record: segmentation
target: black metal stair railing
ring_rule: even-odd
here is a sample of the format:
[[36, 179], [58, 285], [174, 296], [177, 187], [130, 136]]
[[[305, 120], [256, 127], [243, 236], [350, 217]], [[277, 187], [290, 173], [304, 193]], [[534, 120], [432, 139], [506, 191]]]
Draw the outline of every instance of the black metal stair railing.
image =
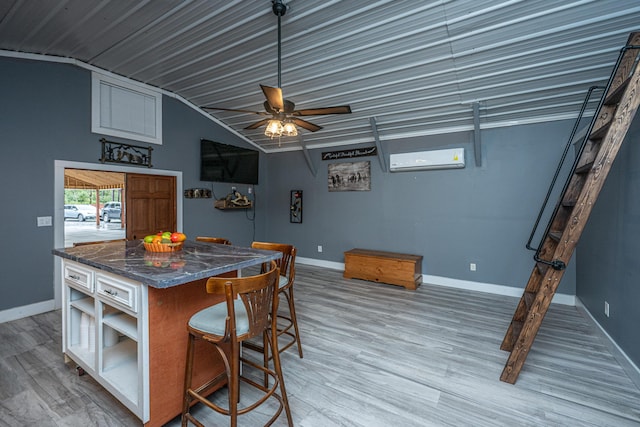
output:
[[[559, 177], [574, 139], [578, 131], [581, 120], [582, 121], [584, 114], [591, 99], [593, 92], [599, 89], [604, 89], [604, 86], [592, 86], [589, 89], [581, 107], [580, 111], [563, 152], [541, 207], [526, 245], [526, 249], [536, 251], [534, 258], [537, 262], [553, 265], [553, 261], [548, 261], [539, 259], [539, 254], [544, 241], [544, 237], [549, 232], [551, 224], [559, 206], [559, 202], [550, 218], [546, 231], [536, 248], [531, 245], [539, 226]], [[579, 152], [581, 152], [596, 119], [598, 114], [594, 114], [594, 117], [579, 145]], [[568, 183], [574, 172], [579, 156], [576, 156], [576, 160], [573, 167], [566, 180], [564, 187], [566, 188]], [[559, 200], [561, 201], [566, 190], [562, 190]]]
[[[530, 235], [526, 248], [535, 251], [534, 260], [540, 263], [551, 266], [554, 270], [565, 270], [566, 264], [560, 260], [545, 260], [540, 258], [540, 253], [546, 237], [550, 233], [552, 224], [561, 206], [562, 201], [570, 184], [571, 180], [575, 173], [585, 147], [594, 127], [605, 100], [606, 95], [609, 91], [612, 85], [617, 71], [627, 50], [634, 49], [640, 49], [640, 46], [628, 45], [621, 49], [617, 60], [610, 78], [605, 87], [599, 86], [593, 86], [589, 88], [587, 95], [563, 153], [541, 208]], [[531, 243], [536, 233], [542, 217], [547, 207], [551, 195], [554, 189], [570, 148], [590, 99], [594, 91], [599, 89], [604, 89], [592, 119], [580, 144], [570, 171], [559, 195], [558, 200], [548, 222], [544, 233], [537, 247], [532, 247]], [[638, 55], [630, 72], [632, 75], [640, 59], [640, 55]]]

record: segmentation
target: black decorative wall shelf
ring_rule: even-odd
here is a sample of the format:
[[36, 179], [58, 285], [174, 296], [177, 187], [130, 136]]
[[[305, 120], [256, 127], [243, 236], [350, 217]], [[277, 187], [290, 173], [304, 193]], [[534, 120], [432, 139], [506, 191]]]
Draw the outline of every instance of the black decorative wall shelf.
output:
[[102, 145], [102, 155], [99, 160], [103, 163], [116, 163], [141, 166], [152, 167], [151, 161], [152, 147], [145, 147], [133, 145], [131, 144], [108, 141], [103, 138], [100, 141]]

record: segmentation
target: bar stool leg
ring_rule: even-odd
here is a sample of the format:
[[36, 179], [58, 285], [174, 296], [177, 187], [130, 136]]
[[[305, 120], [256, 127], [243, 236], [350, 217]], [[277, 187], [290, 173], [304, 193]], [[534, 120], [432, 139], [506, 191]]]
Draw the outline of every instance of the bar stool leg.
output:
[[295, 333], [295, 339], [297, 344], [299, 356], [301, 358], [303, 358], [303, 353], [300, 339], [300, 335], [298, 327], [297, 318], [295, 308], [294, 298], [293, 291], [293, 286], [286, 293], [285, 291], [285, 296], [287, 300], [291, 318], [293, 325]]
[[229, 377], [229, 401], [230, 423], [231, 427], [237, 427], [238, 408], [238, 404], [240, 397], [239, 389], [240, 385], [239, 377], [240, 373], [239, 364], [240, 366], [239, 355], [239, 344], [232, 340], [230, 344], [231, 358], [230, 362], [231, 370]]
[[189, 334], [188, 340], [187, 351], [187, 359], [185, 371], [185, 382], [184, 387], [185, 393], [184, 395], [181, 422], [182, 427], [187, 427], [188, 423], [188, 415], [189, 409], [192, 399], [189, 393], [192, 383], [193, 354], [194, 352], [194, 342], [195, 340], [193, 335]]
[[[288, 424], [289, 427], [293, 427], [293, 421], [290, 409], [283, 376], [279, 353], [277, 345], [277, 334], [268, 333], [270, 341], [270, 345], [273, 356], [274, 369], [278, 378], [280, 389], [281, 398], [282, 398]], [[265, 354], [269, 353], [265, 350]]]

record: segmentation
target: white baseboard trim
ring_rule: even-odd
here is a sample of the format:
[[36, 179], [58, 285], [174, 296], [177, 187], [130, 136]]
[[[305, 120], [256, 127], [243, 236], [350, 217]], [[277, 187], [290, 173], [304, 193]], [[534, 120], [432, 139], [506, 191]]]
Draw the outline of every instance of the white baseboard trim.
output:
[[307, 265], [322, 267], [328, 268], [334, 270], [344, 270], [344, 263], [327, 261], [325, 260], [321, 260], [310, 258], [300, 257], [296, 257], [296, 263]]
[[576, 299], [576, 307], [579, 311], [587, 316], [597, 327], [609, 345], [608, 346], [615, 359], [618, 361], [634, 384], [640, 388], [640, 367], [637, 366], [619, 346], [596, 319], [578, 297]]
[[[455, 279], [445, 277], [428, 275], [423, 275], [423, 283], [427, 283], [435, 285], [482, 292], [506, 296], [521, 297], [523, 293], [524, 289], [522, 288], [478, 282]], [[557, 293], [553, 296], [552, 303], [574, 306], [576, 302], [576, 297], [572, 295]]]
[[[426, 275], [422, 275], [422, 282], [439, 286], [449, 287], [483, 292], [492, 294], [521, 297], [523, 292], [522, 288], [513, 287], [470, 281], [455, 279], [440, 276]], [[309, 258], [297, 257], [296, 262], [302, 264], [328, 268], [335, 270], [344, 270], [344, 263], [334, 262]], [[576, 298], [572, 295], [555, 293], [552, 302], [565, 305], [575, 306]]]
[[44, 313], [55, 309], [54, 299], [24, 306], [9, 309], [0, 311], [0, 323], [6, 322], [19, 319], [30, 316]]

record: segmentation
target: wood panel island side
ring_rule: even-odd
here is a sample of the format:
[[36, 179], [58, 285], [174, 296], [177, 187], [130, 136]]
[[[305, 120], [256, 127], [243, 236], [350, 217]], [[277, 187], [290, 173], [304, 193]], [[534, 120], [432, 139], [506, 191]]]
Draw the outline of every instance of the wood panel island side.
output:
[[[205, 286], [207, 278], [227, 274], [282, 257], [281, 253], [234, 246], [185, 241], [182, 251], [170, 253], [153, 253], [145, 251], [142, 241], [119, 241], [52, 250], [62, 260], [62, 281], [63, 351], [66, 360], [71, 360], [102, 385], [136, 415], [146, 427], [161, 426], [181, 413], [186, 351], [188, 319], [199, 310], [222, 301], [224, 296], [207, 294]], [[198, 349], [195, 381], [202, 383], [223, 370], [223, 366], [210, 350], [205, 347]]]

